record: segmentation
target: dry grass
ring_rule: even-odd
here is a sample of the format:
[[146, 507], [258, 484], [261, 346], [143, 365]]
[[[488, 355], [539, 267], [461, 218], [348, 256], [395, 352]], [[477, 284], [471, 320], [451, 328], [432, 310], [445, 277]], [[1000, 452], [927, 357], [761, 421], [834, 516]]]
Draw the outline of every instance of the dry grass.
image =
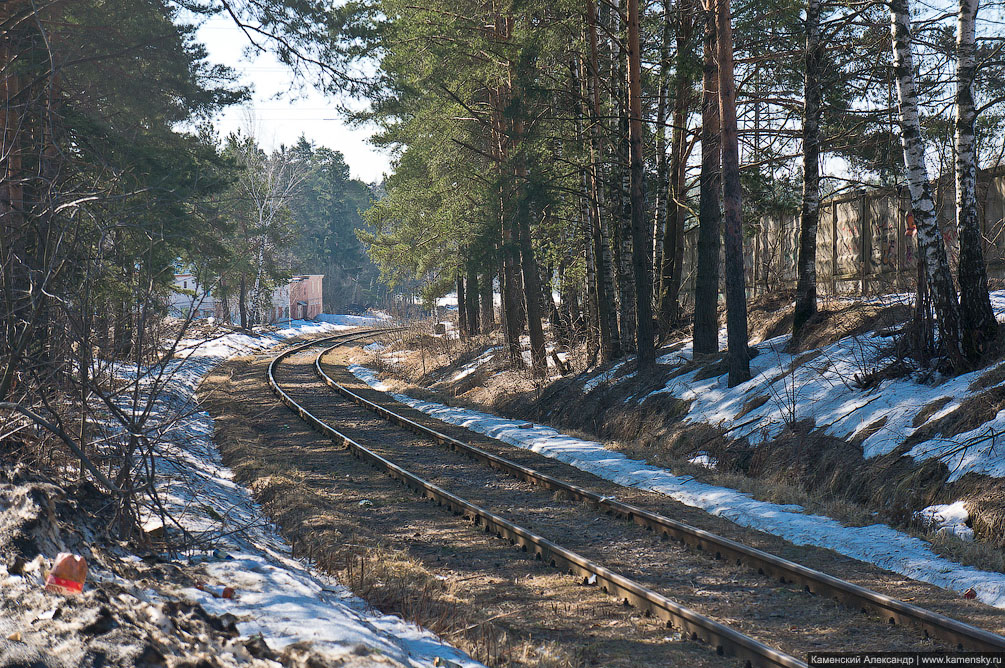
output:
[[983, 541], [968, 542], [951, 535], [935, 532], [914, 530], [909, 532], [928, 541], [935, 553], [945, 558], [958, 563], [993, 572], [1005, 573], [1005, 552], [1002, 548]]
[[929, 420], [929, 418], [941, 409], [953, 399], [949, 396], [944, 396], [936, 399], [926, 404], [915, 416], [912, 421], [912, 427], [917, 428]]
[[911, 308], [903, 304], [895, 304], [887, 306], [870, 304], [852, 304], [830, 310], [822, 309], [804, 326], [798, 341], [792, 344], [793, 351], [806, 351], [826, 346], [848, 336], [859, 336], [875, 331], [898, 326], [908, 321], [911, 316]]
[[968, 398], [958, 407], [938, 420], [926, 422], [906, 439], [905, 445], [911, 446], [939, 436], [950, 437], [973, 430], [992, 419], [1005, 407], [1005, 386], [1000, 386], [986, 391]]
[[968, 391], [975, 392], [987, 389], [1005, 382], [1005, 364], [998, 364], [974, 380], [968, 387]]
[[297, 556], [333, 575], [384, 613], [396, 614], [427, 627], [484, 664], [506, 668], [583, 668], [590, 666], [660, 665], [666, 659], [680, 665], [713, 666], [715, 658], [699, 647], [670, 638], [662, 623], [644, 618], [634, 609], [621, 607], [596, 588], [588, 588], [534, 560], [515, 556], [507, 542], [470, 529], [469, 523], [431, 510], [402, 487], [311, 432], [272, 400], [264, 381], [264, 362], [243, 365], [223, 364], [205, 382], [200, 398], [216, 419], [216, 442], [238, 481], [248, 485], [268, 516], [276, 522]]
[[[312, 486], [280, 475], [257, 480], [254, 486], [255, 496], [284, 529], [284, 536], [292, 543], [294, 554], [333, 576], [376, 609], [391, 614], [433, 630], [477, 659], [489, 665], [509, 665], [507, 656], [526, 652], [525, 643], [517, 638], [510, 638], [504, 630], [483, 617], [473, 613], [466, 594], [456, 583], [436, 574], [407, 552], [376, 536], [363, 525], [366, 518], [344, 512], [326, 512], [320, 509], [331, 503]], [[522, 665], [541, 667], [551, 664], [527, 663]], [[372, 503], [383, 505], [388, 501], [377, 499]], [[566, 663], [571, 668], [580, 664]]]
[[[783, 461], [770, 475], [763, 470], [756, 477], [734, 468], [743, 464], [743, 457], [729, 456], [724, 439], [717, 438], [704, 428], [689, 436], [678, 435], [677, 439], [689, 445], [678, 444], [677, 452], [704, 450], [715, 457], [723, 457], [716, 469], [690, 463], [691, 454], [680, 455], [663, 448], [641, 447], [638, 441], [627, 443], [614, 441], [609, 445], [630, 457], [642, 459], [653, 465], [666, 468], [676, 475], [686, 475], [706, 483], [737, 489], [760, 501], [799, 505], [808, 513], [824, 515], [837, 520], [847, 526], [866, 526], [880, 522], [887, 522], [912, 535], [928, 541], [935, 553], [955, 562], [994, 572], [1005, 572], [1005, 510], [1000, 482], [993, 491], [973, 480], [978, 488], [968, 492], [961, 490], [962, 498], [969, 498], [967, 504], [974, 530], [983, 540], [967, 542], [954, 536], [929, 530], [916, 521], [906, 499], [878, 511], [876, 503], [864, 503], [829, 490], [806, 486], [804, 476], [791, 474]], [[872, 497], [885, 494], [899, 486], [894, 480], [889, 486], [868, 476], [852, 474], [851, 478], [860, 480], [863, 486], [875, 489]]]
[[756, 410], [762, 406], [770, 400], [770, 395], [757, 395], [746, 401], [740, 412], [736, 415], [736, 419], [739, 420], [755, 410]]

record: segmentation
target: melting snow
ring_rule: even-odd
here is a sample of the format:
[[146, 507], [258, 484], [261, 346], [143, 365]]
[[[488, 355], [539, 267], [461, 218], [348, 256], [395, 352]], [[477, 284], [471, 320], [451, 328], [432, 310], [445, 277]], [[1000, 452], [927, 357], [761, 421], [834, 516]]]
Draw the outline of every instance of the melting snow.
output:
[[[394, 399], [441, 420], [556, 459], [619, 484], [662, 493], [686, 505], [699, 508], [737, 523], [779, 536], [797, 545], [810, 545], [830, 549], [847, 556], [871, 563], [903, 575], [962, 593], [972, 586], [982, 602], [1005, 608], [1005, 574], [984, 571], [952, 562], [935, 554], [926, 542], [882, 524], [860, 527], [847, 527], [828, 517], [805, 513], [801, 506], [760, 501], [734, 489], [702, 483], [688, 476], [679, 476], [607, 449], [600, 443], [571, 437], [547, 426], [502, 418], [486, 413], [420, 400], [398, 393], [391, 393]], [[378, 390], [387, 390], [372, 370], [353, 364], [349, 369], [357, 378]], [[768, 355], [763, 354], [751, 361], [767, 366]], [[720, 397], [729, 394], [720, 388]], [[764, 368], [754, 373], [764, 375]]]
[[582, 388], [585, 395], [591, 392], [602, 383], [605, 383], [613, 379], [617, 372], [630, 358], [619, 362], [618, 362], [608, 370], [595, 376], [587, 381]]
[[374, 312], [373, 315], [364, 316], [335, 314], [320, 314], [316, 317], [316, 321], [348, 327], [379, 325], [383, 322], [390, 320], [390, 316], [381, 312]]
[[464, 379], [477, 371], [479, 367], [491, 360], [495, 351], [501, 349], [501, 345], [489, 348], [472, 361], [466, 364], [453, 375], [450, 380], [454, 382]]
[[[757, 344], [760, 354], [750, 361], [751, 380], [729, 389], [726, 375], [697, 381], [698, 369], [679, 376], [651, 394], [667, 393], [691, 403], [684, 421], [711, 424], [731, 431], [732, 437], [748, 439], [754, 445], [776, 438], [793, 421], [811, 418], [822, 432], [848, 441], [867, 433], [861, 445], [865, 459], [887, 454], [901, 446], [917, 430], [912, 421], [925, 405], [944, 398], [949, 401], [926, 420], [935, 421], [959, 407], [963, 399], [973, 394], [968, 388], [979, 377], [1003, 364], [931, 383], [922, 382], [920, 374], [882, 380], [865, 390], [860, 389], [860, 380], [893, 360], [882, 355], [890, 339], [871, 334], [848, 337], [818, 349], [819, 356], [793, 364], [800, 354], [793, 355], [783, 351], [790, 338], [786, 334]], [[949, 438], [938, 436], [916, 444], [907, 454], [917, 460], [938, 458], [950, 469], [949, 482], [954, 482], [970, 472], [1005, 478], [1005, 449], [999, 439], [1005, 434], [1005, 411], [1000, 412], [991, 420], [973, 430]], [[692, 358], [692, 347], [690, 341], [679, 350], [657, 359], [658, 363], [682, 364]], [[1005, 290], [991, 293], [992, 304], [1001, 319], [1005, 313]], [[738, 417], [749, 400], [767, 397], [762, 405]], [[887, 304], [905, 300], [905, 295], [885, 295], [880, 302]], [[720, 349], [725, 345], [725, 327], [720, 331]], [[583, 387], [592, 389], [593, 378]]]
[[967, 525], [969, 514], [962, 500], [951, 504], [933, 505], [915, 513], [916, 517], [929, 528], [938, 532], [957, 536], [963, 540], [970, 541], [974, 540], [974, 530]]
[[226, 537], [214, 542], [225, 545], [232, 555], [196, 555], [193, 561], [216, 585], [231, 586], [238, 592], [233, 599], [218, 599], [196, 588], [185, 592], [214, 614], [232, 613], [238, 620], [238, 628], [243, 635], [261, 634], [275, 651], [295, 642], [306, 641], [333, 661], [351, 655], [360, 644], [411, 668], [435, 666], [442, 658], [467, 668], [482, 666], [429, 632], [396, 616], [380, 614], [333, 580], [292, 559], [290, 548], [260, 511], [247, 490], [233, 481], [233, 473], [223, 464], [212, 440], [213, 422], [209, 414], [198, 409], [194, 402], [194, 389], [211, 368], [231, 355], [258, 351], [291, 337], [335, 332], [364, 324], [374, 324], [379, 319], [323, 314], [321, 323], [294, 321], [289, 328], [256, 336], [231, 333], [200, 346], [198, 341], [187, 341], [181, 358], [170, 362], [170, 379], [157, 404], [157, 413], [164, 425], [158, 428], [158, 473], [166, 504], [185, 529], [195, 537], [224, 530]]
[[698, 452], [687, 461], [692, 464], [702, 466], [709, 469], [716, 469], [718, 465], [717, 459], [705, 452]]

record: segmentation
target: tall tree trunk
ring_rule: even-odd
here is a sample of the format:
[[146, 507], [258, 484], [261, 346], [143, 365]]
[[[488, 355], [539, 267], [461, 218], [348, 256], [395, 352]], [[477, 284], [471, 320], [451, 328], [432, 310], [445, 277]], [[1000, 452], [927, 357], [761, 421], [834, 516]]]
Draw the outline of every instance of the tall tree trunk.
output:
[[[12, 30], [0, 36], [0, 56], [4, 65], [0, 75], [0, 93], [4, 102], [0, 107], [0, 149], [4, 158], [0, 163], [0, 283], [2, 302], [4, 306], [3, 329], [0, 333], [0, 354], [4, 363], [0, 372], [0, 400], [6, 400], [19, 370], [23, 363], [22, 359], [31, 341], [35, 339], [34, 330], [38, 311], [34, 309], [28, 317], [18, 315], [20, 310], [29, 306], [26, 297], [38, 293], [30, 287], [30, 274], [22, 268], [25, 262], [25, 212], [23, 186], [25, 179], [21, 157], [23, 152], [21, 135], [26, 123], [26, 104], [20, 100], [25, 94], [21, 77], [13, 65], [21, 56]], [[13, 16], [16, 5], [7, 2], [6, 11], [0, 13], [0, 17], [5, 23]]]
[[960, 299], [964, 354], [973, 362], [977, 362], [987, 351], [989, 345], [996, 337], [998, 324], [991, 306], [988, 291], [988, 283], [976, 196], [977, 162], [974, 145], [975, 108], [973, 94], [973, 82], [975, 70], [975, 26], [979, 0], [959, 0], [956, 77], [957, 81], [955, 142], [956, 146], [956, 163], [957, 221], [960, 245], [959, 270]]
[[[532, 363], [534, 374], [538, 376], [545, 376], [547, 372], [547, 362], [545, 341], [543, 332], [541, 302], [542, 289], [540, 275], [533, 247], [529, 224], [530, 212], [530, 195], [526, 183], [528, 176], [521, 161], [516, 176], [521, 184], [516, 224], [519, 244], [526, 308], [527, 323], [531, 347]], [[522, 137], [522, 121], [517, 119], [515, 131], [516, 137]]]
[[654, 364], [655, 352], [653, 337], [651, 258], [651, 242], [646, 221], [642, 140], [641, 69], [638, 0], [628, 0], [628, 92], [630, 160], [630, 194], [633, 259], [635, 283], [636, 341], [640, 368]]
[[493, 282], [494, 275], [492, 271], [486, 271], [479, 281], [481, 320], [481, 331], [486, 334], [494, 330], [496, 325], [495, 320], [494, 295]]
[[520, 368], [524, 367], [520, 337], [523, 326], [523, 321], [519, 281], [519, 248], [515, 224], [506, 192], [501, 184], [506, 173], [503, 168], [508, 152], [507, 133], [504, 129], [502, 109], [508, 108], [511, 91], [504, 89], [499, 89], [493, 92], [496, 112], [492, 116], [492, 136], [494, 157], [500, 185], [496, 194], [497, 198], [499, 230], [501, 237], [499, 249], [502, 262], [500, 277], [502, 293], [502, 316], [506, 345], [510, 362], [513, 366]]
[[220, 306], [220, 312], [222, 320], [228, 325], [232, 325], [232, 314], [230, 308], [230, 286], [222, 276], [215, 291], [217, 302]]
[[598, 275], [597, 293], [598, 297], [598, 312], [601, 328], [602, 361], [608, 363], [621, 356], [622, 350], [617, 321], [617, 311], [614, 303], [615, 285], [609, 228], [604, 213], [603, 187], [600, 175], [600, 162], [603, 151], [601, 136], [601, 110], [596, 6], [594, 0], [587, 0], [587, 17], [590, 48], [590, 70], [588, 79], [588, 87], [592, 103], [591, 126], [591, 161], [590, 178], [594, 244]]
[[611, 86], [611, 107], [618, 112], [617, 122], [620, 129], [616, 134], [615, 187], [614, 202], [617, 222], [616, 233], [616, 260], [619, 296], [619, 322], [621, 343], [626, 352], [634, 352], [636, 345], [636, 293], [633, 263], [632, 223], [630, 191], [631, 187], [630, 156], [630, 123], [628, 105], [627, 78], [628, 74], [627, 67], [628, 51], [626, 47], [620, 0], [612, 0], [611, 37], [612, 71], [616, 73], [615, 83]]
[[477, 270], [473, 262], [470, 259], [466, 264], [465, 293], [467, 312], [466, 319], [470, 335], [475, 335], [479, 334], [479, 287]]
[[821, 0], [807, 0], [805, 29], [806, 33], [804, 60], [803, 162], [804, 173], [797, 267], [797, 282], [793, 322], [793, 338], [798, 338], [802, 327], [817, 311], [816, 296], [816, 250], [820, 203], [819, 168], [819, 132], [821, 112], [821, 95], [820, 70], [823, 51], [820, 36]]
[[[586, 249], [586, 273], [588, 329], [587, 336], [587, 350], [588, 366], [592, 366], [595, 362], [603, 340], [602, 332], [604, 332], [606, 323], [601, 319], [598, 308], [598, 274], [596, 266], [595, 239], [592, 222], [591, 209], [587, 196], [583, 196], [581, 217]], [[609, 330], [606, 338], [609, 342]]]
[[[609, 331], [604, 331], [607, 322], [601, 320], [598, 310], [598, 277], [595, 247], [595, 238], [592, 214], [590, 180], [591, 166], [580, 167], [581, 194], [579, 198], [580, 210], [579, 214], [582, 237], [585, 243], [587, 316], [587, 350], [588, 366], [594, 365], [603, 340], [608, 342], [610, 337]], [[585, 77], [581, 77], [582, 63], [577, 53], [570, 62], [570, 86], [572, 94], [577, 142], [584, 144], [587, 140], [583, 127], [583, 123], [585, 115], [583, 101], [586, 94], [582, 81]], [[592, 158], [592, 142], [589, 156]]]
[[654, 303], [659, 319], [664, 320], [661, 303], [661, 297], [663, 293], [662, 272], [664, 253], [664, 242], [669, 194], [668, 162], [666, 152], [667, 94], [670, 67], [669, 46], [671, 27], [671, 0], [663, 0], [663, 15], [660, 46], [660, 57], [658, 73], [658, 96], [656, 122], [656, 182], [654, 203], [653, 266], [655, 272], [654, 283], [655, 296]]
[[675, 74], [673, 122], [669, 179], [669, 198], [667, 204], [667, 229], [664, 241], [663, 263], [661, 271], [661, 315], [667, 326], [675, 323], [680, 317], [679, 293], [683, 274], [683, 236], [686, 212], [683, 202], [686, 195], [687, 146], [687, 122], [691, 105], [691, 84], [687, 62], [690, 55], [690, 46], [693, 30], [693, 8], [688, 0], [683, 0], [677, 7], [677, 48]]
[[505, 315], [506, 337], [507, 348], [511, 363], [519, 367], [524, 367], [520, 337], [523, 327], [523, 318], [521, 312], [521, 301], [520, 288], [518, 280], [519, 262], [519, 250], [513, 229], [511, 221], [503, 220], [504, 237], [502, 246], [503, 264], [503, 308]]
[[468, 325], [468, 311], [466, 301], [465, 287], [462, 273], [458, 270], [456, 276], [456, 288], [458, 325], [459, 335], [464, 338], [468, 337], [470, 333]]
[[911, 27], [907, 0], [891, 0], [891, 26], [895, 73], [900, 111], [901, 135], [908, 182], [921, 255], [925, 258], [928, 287], [936, 314], [942, 351], [954, 368], [960, 369], [965, 366], [961, 345], [960, 311], [942, 236], [939, 230], [924, 157], [924, 147], [920, 124], [913, 63]]
[[[555, 300], [554, 270], [552, 266], [544, 267], [539, 260], [537, 263], [540, 277], [542, 317], [547, 317], [551, 326], [553, 335], [556, 340], [564, 342], [566, 340], [565, 325], [560, 316], [560, 311], [559, 307], [562, 303], [563, 296], [561, 292], [562, 286], [561, 280], [559, 280], [559, 304]], [[541, 254], [535, 253], [535, 256], [539, 258]]]
[[715, 18], [715, 0], [706, 0], [704, 11], [705, 26], [701, 140], [702, 145], [699, 202], [699, 226], [697, 248], [693, 345], [695, 354], [718, 353], [718, 309], [721, 221], [721, 161], [720, 138], [721, 126], [719, 116], [717, 48]]
[[248, 329], [248, 325], [247, 294], [247, 285], [245, 276], [242, 274], [239, 280], [239, 286], [238, 305], [241, 327], [243, 329]]
[[560, 296], [557, 321], [561, 324], [561, 331], [558, 338], [563, 347], [569, 348], [573, 346], [575, 334], [580, 322], [580, 286], [570, 278], [568, 268], [573, 260], [573, 256], [565, 256], [559, 263], [557, 274]]
[[725, 270], [729, 364], [728, 385], [732, 387], [750, 379], [746, 300], [742, 232], [742, 198], [739, 165], [732, 35], [730, 8], [730, 0], [718, 0], [716, 17], [719, 72], [719, 92], [721, 127], [725, 254]]

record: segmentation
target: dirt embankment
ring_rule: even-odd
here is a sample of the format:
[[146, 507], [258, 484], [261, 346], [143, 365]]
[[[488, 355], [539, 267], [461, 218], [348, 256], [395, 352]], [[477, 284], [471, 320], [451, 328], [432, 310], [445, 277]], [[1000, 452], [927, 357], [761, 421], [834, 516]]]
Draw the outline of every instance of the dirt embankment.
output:
[[[0, 539], [4, 560], [0, 567], [0, 666], [30, 666], [40, 668], [75, 668], [81, 666], [114, 666], [144, 668], [206, 668], [274, 666], [272, 659], [280, 659], [257, 640], [240, 640], [233, 615], [209, 615], [200, 605], [185, 599], [182, 589], [199, 585], [199, 576], [191, 566], [116, 540], [107, 531], [112, 519], [112, 500], [89, 483], [66, 488], [50, 483], [47, 478], [9, 466], [0, 477]], [[56, 554], [65, 550], [84, 556], [90, 569], [82, 594], [70, 597], [44, 590], [45, 574]], [[298, 665], [286, 660], [282, 665]]]
[[[886, 455], [863, 460], [860, 442], [885, 425], [882, 418], [862, 429], [852, 443], [826, 434], [809, 421], [793, 421], [777, 438], [755, 447], [724, 430], [703, 424], [683, 424], [689, 405], [667, 394], [657, 394], [637, 402], [675, 377], [698, 369], [698, 378], [710, 378], [726, 371], [722, 355], [696, 359], [669, 372], [666, 367], [639, 374], [631, 362], [613, 364], [596, 387], [584, 386], [588, 378], [597, 378], [604, 369], [592, 369], [589, 374], [559, 377], [554, 367], [549, 382], [535, 381], [528, 372], [510, 370], [500, 350], [486, 357], [486, 351], [501, 342], [487, 336], [463, 345], [434, 340], [427, 345], [421, 374], [413, 356], [421, 337], [415, 334], [388, 350], [369, 354], [358, 362], [381, 369], [390, 386], [442, 402], [545, 423], [574, 434], [603, 441], [630, 456], [712, 483], [741, 489], [763, 500], [804, 505], [808, 511], [826, 514], [853, 525], [886, 522], [930, 539], [938, 553], [983, 568], [1005, 571], [1005, 481], [971, 473], [949, 484], [950, 470], [937, 460], [916, 461], [905, 455], [918, 439], [913, 439]], [[790, 352], [798, 353], [789, 371], [816, 358], [821, 347], [845, 337], [883, 332], [891, 350], [899, 343], [897, 333], [911, 313], [903, 303], [885, 306], [836, 302], [813, 319]], [[974, 396], [950, 415], [928, 422], [949, 398], [921, 407], [914, 419], [919, 434], [951, 436], [973, 428], [1005, 408], [1005, 390], [990, 387], [1000, 381], [991, 370], [973, 384]], [[915, 520], [914, 512], [928, 505], [965, 500], [978, 541], [972, 544], [944, 534], [930, 533]], [[782, 297], [757, 301], [751, 312], [751, 341], [755, 343], [786, 333], [791, 327], [791, 303]], [[871, 369], [856, 381], [866, 385], [903, 372], [897, 365]], [[771, 399], [767, 391], [753, 395], [737, 419]], [[691, 461], [701, 453], [718, 461], [714, 470]], [[567, 358], [575, 366], [585, 360], [583, 351], [570, 351]], [[659, 354], [669, 354], [684, 344], [680, 341], [666, 344]]]

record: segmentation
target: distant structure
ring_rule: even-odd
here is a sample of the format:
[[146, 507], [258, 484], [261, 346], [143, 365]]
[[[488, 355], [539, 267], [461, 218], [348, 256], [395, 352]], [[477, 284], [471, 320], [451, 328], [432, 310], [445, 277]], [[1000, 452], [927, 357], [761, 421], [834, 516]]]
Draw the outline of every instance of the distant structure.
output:
[[222, 306], [210, 291], [204, 291], [198, 283], [196, 276], [191, 273], [183, 272], [174, 274], [174, 288], [169, 299], [169, 314], [179, 317], [186, 317], [192, 309], [196, 311], [193, 315], [194, 319], [213, 317], [220, 318], [222, 313]]
[[322, 291], [324, 275], [301, 275], [293, 277], [287, 287], [289, 307], [285, 307], [286, 319], [293, 313], [293, 319], [313, 319], [321, 313], [323, 308]]
[[[323, 311], [322, 291], [324, 274], [314, 275], [295, 275], [286, 283], [275, 287], [272, 292], [271, 305], [266, 307], [261, 315], [265, 323], [271, 324], [292, 319], [314, 319]], [[199, 285], [196, 277], [191, 273], [181, 272], [174, 275], [174, 289], [169, 300], [169, 313], [179, 317], [185, 317], [194, 309], [193, 319], [214, 317], [222, 320], [225, 312], [224, 303], [210, 290], [205, 290]], [[239, 312], [235, 297], [230, 297], [229, 310], [232, 318]]]

